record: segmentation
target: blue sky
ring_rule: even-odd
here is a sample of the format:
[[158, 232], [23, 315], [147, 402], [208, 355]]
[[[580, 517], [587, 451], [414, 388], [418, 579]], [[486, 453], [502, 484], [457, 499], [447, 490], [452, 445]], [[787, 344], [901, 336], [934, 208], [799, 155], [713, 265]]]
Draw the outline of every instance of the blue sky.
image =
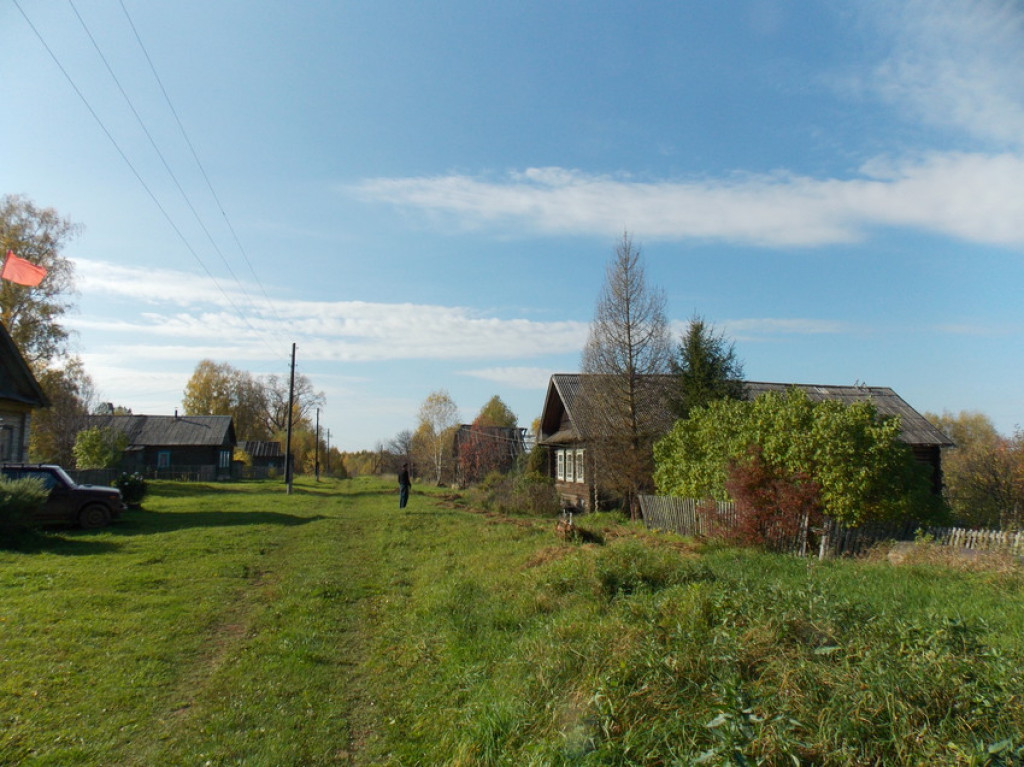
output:
[[1022, 424], [1024, 220], [1024, 8], [1011, 2], [813, 2], [764, 0], [708, 2], [324, 2], [78, 0], [73, 4], [0, 1], [0, 193], [20, 193], [85, 225], [66, 252], [77, 269], [76, 347], [103, 398], [144, 413], [172, 413], [197, 362], [206, 357], [259, 374], [285, 374], [293, 341], [300, 371], [328, 396], [322, 422], [341, 449], [367, 448], [415, 425], [419, 406], [432, 391], [447, 388], [467, 421], [496, 393], [529, 425], [539, 414], [550, 374], [576, 370], [608, 259], [625, 229], [642, 248], [650, 281], [664, 290], [677, 337], [696, 312], [732, 338], [751, 380], [891, 386], [919, 410], [981, 410], [1005, 433]]

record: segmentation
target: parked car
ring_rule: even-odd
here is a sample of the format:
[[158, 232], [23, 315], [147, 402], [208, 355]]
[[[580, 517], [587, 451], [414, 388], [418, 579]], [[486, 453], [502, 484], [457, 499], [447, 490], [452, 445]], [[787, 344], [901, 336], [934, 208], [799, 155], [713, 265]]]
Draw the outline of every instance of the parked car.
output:
[[119, 488], [77, 484], [60, 466], [44, 464], [5, 464], [0, 469], [3, 475], [10, 479], [35, 478], [41, 480], [49, 494], [48, 499], [37, 513], [36, 520], [44, 524], [54, 523], [77, 525], [85, 529], [105, 527], [111, 520], [119, 517], [126, 507]]

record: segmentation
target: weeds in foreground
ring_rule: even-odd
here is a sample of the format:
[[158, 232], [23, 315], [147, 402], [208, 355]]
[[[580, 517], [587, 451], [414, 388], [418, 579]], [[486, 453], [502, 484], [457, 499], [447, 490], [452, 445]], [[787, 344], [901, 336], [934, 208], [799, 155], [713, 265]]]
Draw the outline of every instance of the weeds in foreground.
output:
[[[970, 574], [897, 569], [885, 564], [838, 562], [810, 565], [799, 559], [721, 548], [690, 556], [623, 536], [604, 546], [567, 546], [564, 556], [540, 558], [525, 578], [489, 577], [448, 583], [449, 597], [418, 616], [422, 623], [410, 631], [435, 637], [429, 658], [421, 658], [414, 678], [432, 680], [431, 694], [412, 703], [413, 709], [442, 715], [408, 713], [410, 727], [432, 746], [427, 762], [462, 764], [977, 764], [1018, 764], [1024, 744], [1019, 740], [1024, 711], [1022, 580], [993, 581]], [[398, 747], [396, 764], [414, 755]], [[962, 601], [965, 593], [976, 594], [972, 607]], [[1007, 591], [1015, 606], [1005, 610]]]

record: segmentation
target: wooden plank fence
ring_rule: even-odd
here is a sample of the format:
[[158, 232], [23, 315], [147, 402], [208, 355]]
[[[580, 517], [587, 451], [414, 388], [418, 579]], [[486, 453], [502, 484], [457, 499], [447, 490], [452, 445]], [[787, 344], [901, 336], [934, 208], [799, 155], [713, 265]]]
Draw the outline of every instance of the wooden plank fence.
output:
[[672, 497], [641, 495], [640, 502], [644, 522], [649, 529], [660, 529], [694, 537], [715, 537], [724, 529], [731, 529], [736, 523], [735, 505], [730, 502], [708, 501]]
[[[795, 537], [787, 549], [792, 553], [818, 552], [820, 556], [849, 556], [858, 554], [883, 541], [908, 541], [924, 535], [938, 545], [981, 551], [998, 552], [1024, 556], [1024, 531], [975, 530], [959, 528], [925, 527], [914, 521], [864, 524], [855, 528], [846, 528], [828, 519], [824, 526]], [[732, 502], [699, 501], [681, 498], [641, 495], [640, 500], [644, 523], [650, 529], [660, 529], [694, 537], [719, 537], [737, 524], [737, 512]]]

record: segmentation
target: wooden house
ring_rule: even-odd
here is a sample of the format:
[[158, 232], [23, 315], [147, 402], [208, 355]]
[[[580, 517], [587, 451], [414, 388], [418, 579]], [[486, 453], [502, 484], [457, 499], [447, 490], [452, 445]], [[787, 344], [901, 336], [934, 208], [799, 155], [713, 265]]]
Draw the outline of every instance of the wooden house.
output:
[[24, 462], [27, 456], [32, 410], [50, 406], [50, 402], [6, 328], [0, 323], [0, 462]]
[[[547, 472], [554, 480], [563, 505], [583, 509], [593, 509], [597, 494], [587, 453], [587, 441], [594, 438], [581, 427], [580, 411], [586, 389], [583, 374], [556, 374], [551, 377], [540, 421], [537, 445], [549, 449]], [[837, 400], [850, 404], [857, 401], [870, 400], [881, 417], [899, 415], [901, 419], [901, 438], [912, 450], [916, 458], [931, 467], [933, 484], [937, 493], [942, 490], [941, 449], [953, 445], [948, 438], [890, 388], [862, 386], [826, 386], [799, 384], [745, 382], [747, 397], [751, 399], [770, 391], [782, 393], [794, 387], [803, 390], [812, 401]], [[673, 383], [673, 376], [648, 376], [648, 392], [662, 392], [662, 396], [649, 396], [640, 404], [648, 413], [648, 423], [662, 423], [663, 433], [667, 433], [673, 421], [665, 418], [668, 387]]]
[[237, 441], [231, 416], [222, 415], [202, 416], [175, 416], [149, 415], [94, 415], [88, 417], [87, 428], [112, 428], [124, 434], [128, 442], [121, 468], [126, 471], [139, 472], [149, 476], [170, 476], [185, 474], [201, 479], [217, 479], [230, 477], [233, 453]]

